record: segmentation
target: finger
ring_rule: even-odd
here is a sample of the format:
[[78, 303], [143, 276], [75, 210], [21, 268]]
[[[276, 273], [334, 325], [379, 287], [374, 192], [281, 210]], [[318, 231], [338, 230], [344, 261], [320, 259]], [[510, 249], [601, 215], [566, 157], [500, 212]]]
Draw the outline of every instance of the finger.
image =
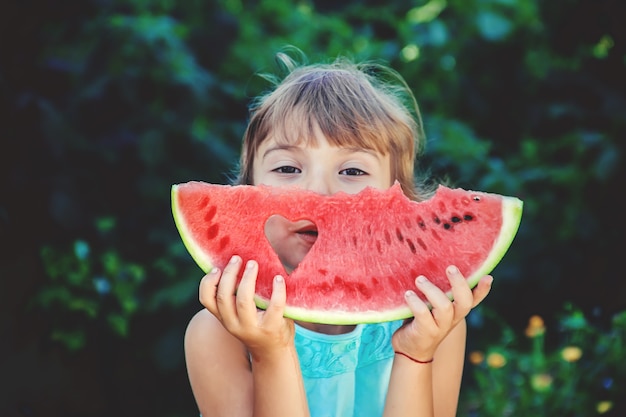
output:
[[264, 320], [268, 326], [278, 324], [278, 321], [282, 320], [286, 303], [286, 286], [284, 277], [277, 275], [273, 281], [272, 295], [264, 316]]
[[454, 306], [446, 294], [438, 287], [431, 282], [424, 276], [419, 276], [416, 280], [416, 284], [418, 288], [425, 296], [432, 307], [432, 311], [431, 312], [437, 323], [440, 327], [446, 327], [452, 322], [454, 315]]
[[431, 309], [428, 303], [420, 298], [412, 289], [405, 292], [405, 299], [410, 309], [413, 314], [414, 318], [408, 325], [416, 325], [425, 330], [428, 329], [433, 330], [437, 327], [435, 321], [431, 313]]
[[465, 278], [456, 266], [451, 265], [445, 270], [451, 285], [451, 291], [454, 302], [455, 310], [455, 314], [460, 317], [465, 317], [472, 307], [473, 306], [474, 296]]
[[227, 328], [238, 319], [235, 303], [235, 289], [236, 287], [238, 274], [241, 266], [241, 258], [238, 256], [233, 256], [224, 269], [217, 289], [216, 298], [216, 302], [222, 321]]
[[218, 308], [217, 310], [216, 297], [217, 289], [220, 278], [220, 272], [219, 268], [213, 267], [210, 272], [201, 279], [199, 286], [199, 300], [201, 304], [217, 317], [220, 318]]
[[258, 271], [258, 263], [250, 259], [246, 264], [242, 278], [237, 289], [236, 300], [236, 307], [239, 320], [243, 323], [252, 324], [256, 324], [257, 318], [257, 309], [254, 301], [254, 297], [256, 286], [256, 282]]
[[477, 306], [481, 302], [484, 300], [489, 293], [491, 289], [493, 281], [493, 276], [488, 275], [480, 279], [477, 285], [473, 291], [473, 299], [472, 308]]

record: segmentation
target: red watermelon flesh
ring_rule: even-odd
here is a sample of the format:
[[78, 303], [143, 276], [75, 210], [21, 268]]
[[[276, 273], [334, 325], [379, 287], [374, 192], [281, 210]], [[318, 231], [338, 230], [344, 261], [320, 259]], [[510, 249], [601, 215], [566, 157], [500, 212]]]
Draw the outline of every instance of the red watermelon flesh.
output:
[[[243, 185], [235, 186], [189, 182], [172, 186], [172, 208], [176, 225], [191, 256], [206, 273], [214, 266], [223, 268], [234, 254], [239, 255], [245, 261], [251, 259], [258, 261], [259, 267], [256, 290], [256, 304], [265, 309], [271, 296], [273, 276], [280, 275], [286, 276], [287, 298], [285, 316], [304, 321], [331, 324], [349, 324], [379, 322], [411, 317], [411, 313], [403, 297], [406, 290], [415, 288], [415, 277], [424, 275], [451, 296], [449, 283], [445, 273], [447, 266], [456, 264], [473, 288], [481, 277], [493, 270], [510, 246], [520, 224], [523, 202], [517, 198], [440, 186], [433, 197], [423, 202], [410, 201], [397, 183], [388, 190], [366, 189], [357, 194], [338, 193], [328, 196], [301, 189]], [[308, 225], [301, 232], [314, 242], [306, 256], [289, 275], [265, 234], [265, 224], [272, 215], [279, 215], [296, 225]]]

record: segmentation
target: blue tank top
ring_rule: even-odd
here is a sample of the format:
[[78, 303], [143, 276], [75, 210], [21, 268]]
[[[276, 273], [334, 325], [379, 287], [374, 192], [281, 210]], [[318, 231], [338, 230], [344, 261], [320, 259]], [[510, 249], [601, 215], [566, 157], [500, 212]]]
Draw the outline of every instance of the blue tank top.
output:
[[350, 333], [338, 335], [330, 335], [314, 332], [296, 325], [295, 344], [301, 367], [311, 417], [382, 417], [394, 354], [391, 342], [392, 333], [402, 325], [402, 320], [384, 323], [359, 325]]

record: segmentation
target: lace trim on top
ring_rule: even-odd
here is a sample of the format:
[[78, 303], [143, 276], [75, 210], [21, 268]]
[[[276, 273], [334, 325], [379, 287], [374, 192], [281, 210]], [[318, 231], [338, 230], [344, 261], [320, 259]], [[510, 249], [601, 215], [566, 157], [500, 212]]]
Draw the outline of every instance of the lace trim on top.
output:
[[303, 375], [310, 378], [326, 378], [341, 374], [354, 372], [357, 368], [366, 366], [375, 362], [393, 357], [394, 353], [391, 344], [391, 338], [394, 331], [401, 326], [402, 321], [384, 323], [359, 325], [351, 332], [338, 335], [329, 335], [311, 331], [296, 324], [295, 344], [298, 354]]

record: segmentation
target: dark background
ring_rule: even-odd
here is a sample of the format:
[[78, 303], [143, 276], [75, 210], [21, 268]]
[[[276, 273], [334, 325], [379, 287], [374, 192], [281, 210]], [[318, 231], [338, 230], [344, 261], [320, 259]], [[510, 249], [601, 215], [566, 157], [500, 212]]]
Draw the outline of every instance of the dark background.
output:
[[[513, 246], [495, 272], [494, 292], [470, 318], [469, 349], [482, 349], [500, 336], [490, 325], [490, 316], [521, 334], [530, 315], [540, 314], [553, 332], [546, 345], [561, 343], [564, 310], [584, 313], [587, 324], [617, 343], [610, 323], [626, 306], [623, 257], [626, 106], [626, 6], [621, 0], [504, 1], [500, 0], [352, 1], [126, 0], [6, 1], [0, 5], [0, 416], [197, 416], [186, 375], [182, 342], [186, 323], [199, 307], [196, 288], [202, 274], [182, 246], [170, 214], [170, 185], [191, 180], [225, 182], [235, 166], [250, 99], [266, 87], [254, 73], [272, 69], [274, 53], [287, 44], [301, 48], [314, 61], [345, 53], [358, 59], [377, 59], [401, 71], [416, 94], [424, 116], [429, 143], [418, 168], [467, 188], [518, 196], [526, 202], [522, 224]], [[612, 383], [583, 394], [611, 400], [619, 408], [626, 376], [602, 355], [585, 359]], [[592, 415], [582, 410], [552, 415]], [[475, 406], [471, 415], [488, 415]]]

